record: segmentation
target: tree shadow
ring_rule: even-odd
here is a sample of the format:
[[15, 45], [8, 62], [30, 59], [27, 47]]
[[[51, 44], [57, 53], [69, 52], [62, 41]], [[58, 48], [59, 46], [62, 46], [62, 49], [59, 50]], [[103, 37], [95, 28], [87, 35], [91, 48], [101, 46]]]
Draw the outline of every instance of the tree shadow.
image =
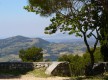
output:
[[2, 74], [1, 76], [0, 74], [0, 79], [9, 79], [20, 78], [22, 76], [19, 76], [21, 75], [17, 76], [10, 74], [6, 75], [8, 74]]
[[2, 72], [0, 69], [0, 79], [7, 79], [20, 78], [22, 74], [23, 75], [24, 75], [28, 73], [28, 72], [34, 70], [32, 69], [30, 70], [4, 70], [6, 71], [2, 70]]
[[30, 71], [34, 70], [33, 63], [29, 63], [19, 62], [1, 62], [0, 65], [0, 80], [1, 78], [4, 79], [9, 78], [7, 79], [12, 78], [20, 78], [21, 76], [22, 75], [23, 75]]

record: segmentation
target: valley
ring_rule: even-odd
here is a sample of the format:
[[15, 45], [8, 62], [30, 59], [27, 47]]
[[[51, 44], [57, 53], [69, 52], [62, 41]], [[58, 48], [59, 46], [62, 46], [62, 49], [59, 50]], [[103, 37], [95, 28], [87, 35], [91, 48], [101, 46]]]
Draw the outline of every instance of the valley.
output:
[[[41, 38], [30, 38], [22, 36], [15, 36], [13, 37], [12, 37], [4, 39], [0, 39], [0, 61], [3, 62], [9, 61], [11, 62], [16, 61], [20, 61], [19, 56], [18, 58], [19, 51], [20, 49], [24, 49], [34, 46], [42, 48], [43, 50], [44, 59], [53, 61], [57, 60], [58, 57], [62, 54], [81, 54], [85, 52], [86, 51], [86, 47], [82, 40], [76, 39], [75, 41], [75, 39], [68, 41], [70, 40], [66, 41], [62, 41], [56, 42], [56, 40], [52, 42]], [[92, 46], [93, 42], [94, 41], [90, 41], [90, 45]]]

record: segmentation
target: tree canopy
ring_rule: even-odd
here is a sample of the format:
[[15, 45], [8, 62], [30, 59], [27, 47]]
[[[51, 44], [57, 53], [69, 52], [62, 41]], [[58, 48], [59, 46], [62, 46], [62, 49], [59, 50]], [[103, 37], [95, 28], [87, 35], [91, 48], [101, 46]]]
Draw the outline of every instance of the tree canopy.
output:
[[23, 62], [36, 62], [34, 61], [38, 62], [36, 61], [42, 61], [43, 60], [43, 56], [42, 49], [40, 48], [34, 47], [32, 47], [25, 50], [23, 49], [22, 48], [19, 52], [19, 56]]
[[[107, 0], [101, 1], [103, 0], [28, 0], [30, 5], [23, 7], [27, 10], [31, 12], [35, 12], [36, 14], [40, 14], [42, 16], [49, 16], [54, 15], [54, 16], [50, 21], [52, 22], [49, 26], [45, 28], [45, 33], [48, 34], [52, 34], [59, 30], [62, 32], [68, 32], [70, 34], [77, 34], [75, 35], [83, 38], [86, 45], [89, 53], [90, 53], [91, 60], [91, 64], [94, 64], [94, 58], [93, 54], [96, 48], [96, 46], [99, 40], [101, 41], [103, 39], [103, 35], [105, 36], [104, 39], [106, 39], [106, 33], [104, 33], [104, 29], [106, 30], [108, 27], [108, 22], [107, 24], [108, 19], [107, 8], [108, 1]], [[87, 38], [93, 37], [92, 36], [94, 37], [96, 41], [95, 41], [93, 49], [91, 49], [87, 40]], [[106, 26], [103, 25], [106, 24]], [[101, 34], [100, 32], [101, 30]]]

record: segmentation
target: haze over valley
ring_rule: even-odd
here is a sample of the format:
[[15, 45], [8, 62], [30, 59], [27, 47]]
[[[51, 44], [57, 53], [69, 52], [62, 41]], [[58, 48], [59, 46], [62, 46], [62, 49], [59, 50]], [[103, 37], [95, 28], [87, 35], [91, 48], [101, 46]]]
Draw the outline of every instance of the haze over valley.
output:
[[[52, 36], [54, 38], [49, 37], [49, 39], [44, 37], [44, 39], [40, 38], [32, 38], [21, 36], [13, 36], [15, 37], [11, 37], [4, 39], [0, 39], [0, 60], [1, 62], [6, 61], [20, 61], [19, 56], [18, 58], [19, 50], [28, 48], [34, 46], [43, 48], [44, 55], [44, 59], [57, 60], [58, 57], [62, 54], [81, 54], [85, 52], [86, 51], [86, 47], [83, 41], [83, 40], [76, 38], [73, 39], [69, 38], [65, 39], [67, 38], [63, 37], [65, 38], [61, 37], [61, 39], [57, 39], [59, 38], [55, 36], [56, 37]], [[90, 45], [94, 44], [93, 43], [93, 41], [90, 41]], [[69, 37], [71, 36], [66, 36]]]

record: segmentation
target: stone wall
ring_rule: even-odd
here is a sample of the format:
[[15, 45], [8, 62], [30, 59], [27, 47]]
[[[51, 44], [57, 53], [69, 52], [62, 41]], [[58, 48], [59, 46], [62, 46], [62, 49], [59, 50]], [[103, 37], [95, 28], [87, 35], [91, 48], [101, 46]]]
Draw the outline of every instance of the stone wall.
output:
[[51, 62], [33, 62], [33, 66], [35, 69], [40, 68], [47, 68], [53, 63]]
[[63, 76], [70, 76], [69, 66], [67, 62], [0, 62], [0, 69], [1, 73], [3, 71], [9, 71], [10, 72], [15, 71], [26, 72], [34, 69], [45, 68], [46, 68], [46, 73], [50, 73], [48, 74], [51, 75], [57, 76], [57, 75], [61, 76], [65, 75]]
[[38, 68], [42, 68], [45, 67], [45, 68], [49, 67], [50, 64], [51, 66], [51, 62], [0, 62], [0, 70], [27, 70], [25, 69], [30, 70]]

